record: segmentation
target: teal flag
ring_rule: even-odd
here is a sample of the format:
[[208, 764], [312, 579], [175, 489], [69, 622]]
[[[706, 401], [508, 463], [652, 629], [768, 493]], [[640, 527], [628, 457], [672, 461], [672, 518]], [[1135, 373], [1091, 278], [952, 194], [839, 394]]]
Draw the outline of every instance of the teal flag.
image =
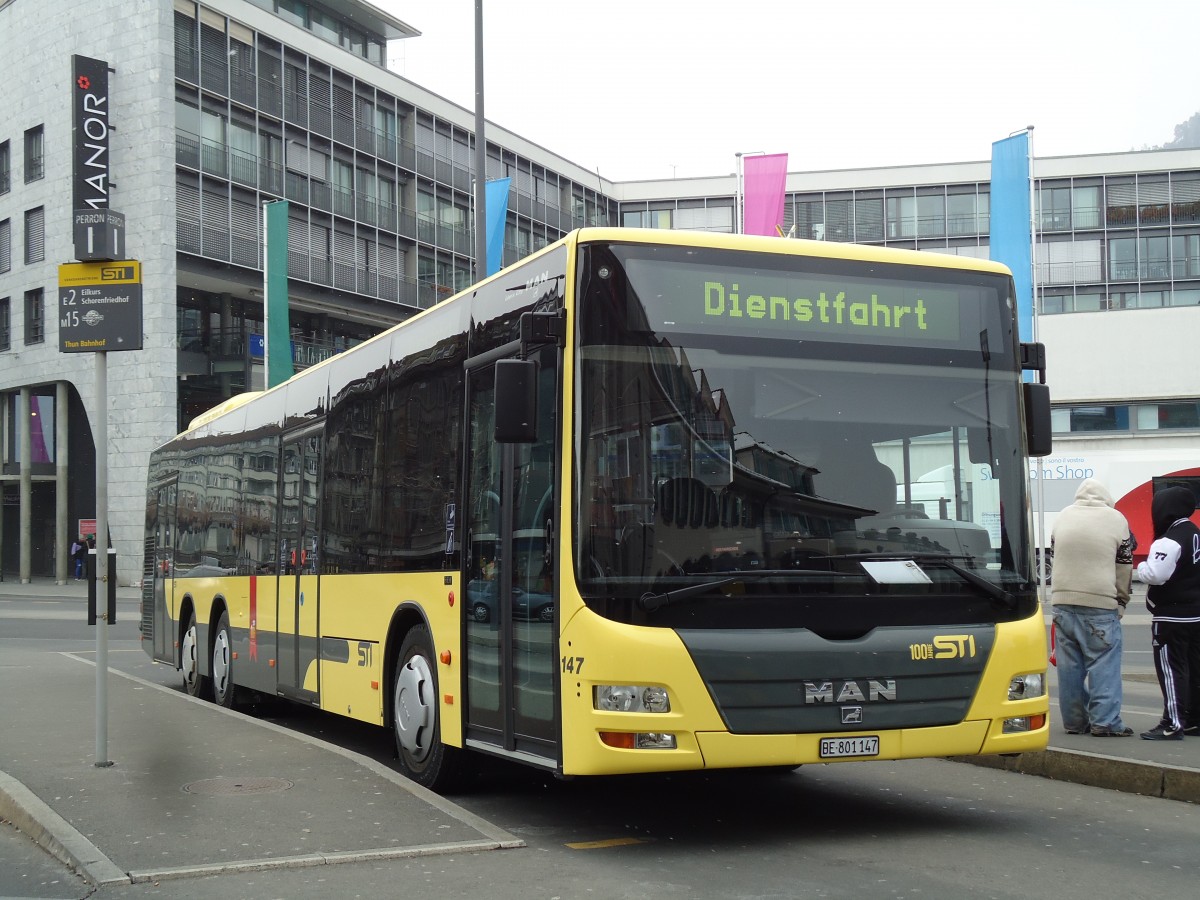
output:
[[486, 277], [500, 271], [503, 252], [503, 243], [509, 191], [511, 178], [506, 177], [485, 182], [485, 208], [486, 220], [485, 243], [487, 257], [485, 271]]
[[1011, 268], [1015, 282], [1020, 341], [1033, 341], [1033, 303], [1030, 163], [1028, 131], [993, 143], [990, 189], [990, 258]]
[[289, 380], [294, 373], [290, 332], [287, 271], [288, 253], [288, 201], [281, 200], [264, 203], [264, 229], [266, 249], [264, 267], [264, 312], [265, 326], [264, 351], [267, 389]]

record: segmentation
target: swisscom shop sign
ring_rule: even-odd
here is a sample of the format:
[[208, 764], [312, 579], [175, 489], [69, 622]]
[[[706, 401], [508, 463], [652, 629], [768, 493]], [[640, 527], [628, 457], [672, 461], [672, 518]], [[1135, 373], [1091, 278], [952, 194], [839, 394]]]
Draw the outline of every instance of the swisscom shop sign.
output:
[[59, 331], [61, 352], [104, 352], [142, 349], [142, 292], [140, 262], [133, 260], [99, 263], [68, 263], [59, 266]]

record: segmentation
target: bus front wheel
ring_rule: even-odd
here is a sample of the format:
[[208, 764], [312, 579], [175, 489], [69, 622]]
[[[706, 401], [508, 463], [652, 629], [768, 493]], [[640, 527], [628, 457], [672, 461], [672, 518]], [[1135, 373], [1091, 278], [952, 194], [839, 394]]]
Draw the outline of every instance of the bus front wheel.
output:
[[408, 778], [432, 790], [444, 789], [454, 781], [460, 750], [444, 746], [440, 738], [438, 687], [431, 637], [427, 626], [417, 625], [407, 633], [402, 643], [396, 665], [392, 696], [392, 721], [397, 753], [401, 770]]

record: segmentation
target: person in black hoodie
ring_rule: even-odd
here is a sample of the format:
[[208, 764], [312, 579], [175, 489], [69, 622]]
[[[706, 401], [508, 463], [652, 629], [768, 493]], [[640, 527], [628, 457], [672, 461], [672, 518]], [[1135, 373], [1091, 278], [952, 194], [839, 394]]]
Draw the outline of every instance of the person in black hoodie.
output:
[[1154, 493], [1151, 509], [1155, 540], [1149, 549], [1147, 559], [1137, 567], [1137, 578], [1148, 585], [1146, 604], [1152, 615], [1152, 643], [1156, 672], [1164, 700], [1164, 711], [1161, 723], [1140, 736], [1148, 740], [1182, 740], [1185, 733], [1200, 733], [1200, 529], [1189, 519], [1197, 505], [1191, 489], [1176, 486]]

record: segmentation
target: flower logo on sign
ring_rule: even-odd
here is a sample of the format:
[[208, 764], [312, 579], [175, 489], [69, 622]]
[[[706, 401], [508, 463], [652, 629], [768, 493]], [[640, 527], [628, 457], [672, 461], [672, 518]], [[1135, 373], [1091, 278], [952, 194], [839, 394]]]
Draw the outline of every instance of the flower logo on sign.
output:
[[91, 86], [89, 78], [85, 75], [82, 75], [77, 78], [77, 84], [80, 89], [84, 90], [88, 90]]

